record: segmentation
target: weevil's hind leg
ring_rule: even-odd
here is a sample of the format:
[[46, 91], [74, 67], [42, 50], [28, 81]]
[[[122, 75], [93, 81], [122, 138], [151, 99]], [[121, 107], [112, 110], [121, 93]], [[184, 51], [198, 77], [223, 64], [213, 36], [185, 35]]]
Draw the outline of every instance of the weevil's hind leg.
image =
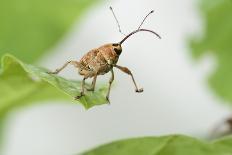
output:
[[88, 78], [84, 77], [82, 81], [81, 88], [81, 90], [80, 95], [76, 96], [75, 99], [79, 99], [86, 94], [84, 94], [85, 86], [85, 80]]
[[114, 72], [112, 67], [111, 72], [111, 77], [109, 81], [109, 85], [106, 97], [106, 99], [110, 105], [109, 95], [110, 95], [111, 86], [114, 80]]
[[80, 67], [80, 63], [76, 61], [69, 61], [65, 63], [62, 67], [57, 69], [53, 72], [48, 72], [46, 73], [53, 74], [57, 74], [70, 64], [78, 68]]
[[118, 66], [120, 65], [115, 65], [115, 67], [119, 69], [125, 73], [129, 74], [132, 78], [135, 88], [135, 91], [139, 93], [142, 92], [143, 92], [143, 88], [138, 89], [137, 85], [134, 79], [133, 75], [130, 70], [126, 67]]
[[94, 77], [90, 88], [87, 88], [88, 91], [94, 91], [95, 89], [96, 82], [97, 78], [97, 73]]

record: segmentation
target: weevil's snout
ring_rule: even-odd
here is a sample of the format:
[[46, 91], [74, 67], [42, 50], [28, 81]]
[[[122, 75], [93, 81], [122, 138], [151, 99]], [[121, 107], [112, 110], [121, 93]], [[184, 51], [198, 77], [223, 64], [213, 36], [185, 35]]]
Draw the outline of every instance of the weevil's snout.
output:
[[115, 54], [120, 55], [122, 51], [122, 48], [120, 43], [114, 43], [112, 44], [113, 50], [117, 53]]

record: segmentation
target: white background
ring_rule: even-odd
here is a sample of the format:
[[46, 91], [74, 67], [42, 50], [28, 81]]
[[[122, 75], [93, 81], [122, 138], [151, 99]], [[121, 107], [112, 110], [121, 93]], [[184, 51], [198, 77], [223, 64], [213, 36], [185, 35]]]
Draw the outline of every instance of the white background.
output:
[[[207, 84], [207, 78], [214, 69], [217, 63], [212, 56], [205, 55], [204, 58], [197, 62], [193, 60], [186, 40], [194, 33], [200, 33], [204, 24], [200, 19], [195, 0], [116, 0], [112, 2], [104, 2], [91, 10], [82, 18], [81, 24], [75, 25], [53, 50], [51, 48], [52, 53], [45, 57], [38, 63], [42, 66], [54, 69], [62, 65], [67, 60], [80, 59], [82, 55], [91, 49], [109, 42], [119, 42], [123, 36], [119, 33], [114, 19], [108, 7], [113, 6], [122, 28], [125, 33], [129, 33], [139, 25], [142, 19], [151, 9], [156, 10], [154, 14], [148, 18], [143, 27], [154, 30], [162, 36], [161, 40], [157, 39], [151, 34], [142, 32], [133, 36], [125, 42], [121, 56], [118, 64], [125, 66], [131, 69], [138, 84], [144, 88], [144, 93], [140, 94], [136, 94], [131, 80], [129, 76], [115, 69], [115, 85], [111, 92], [111, 105], [106, 105], [95, 107], [87, 111], [82, 106], [73, 103], [67, 104], [54, 104], [54, 103], [30, 107], [13, 113], [9, 120], [7, 127], [5, 148], [4, 155], [67, 155], [77, 153], [110, 141], [131, 137], [148, 136], [158, 136], [168, 134], [185, 134], [193, 136], [200, 136], [207, 135], [214, 125], [222, 119], [229, 115], [229, 111], [213, 93], [209, 88]], [[70, 67], [60, 75], [69, 78], [81, 79], [74, 68]], [[97, 80], [107, 83], [109, 76], [108, 74]]]

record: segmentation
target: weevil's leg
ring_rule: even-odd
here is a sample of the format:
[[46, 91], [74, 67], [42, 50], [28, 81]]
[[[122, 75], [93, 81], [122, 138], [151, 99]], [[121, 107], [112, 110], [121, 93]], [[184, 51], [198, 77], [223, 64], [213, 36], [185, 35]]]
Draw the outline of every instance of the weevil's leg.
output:
[[80, 65], [79, 62], [75, 61], [69, 61], [65, 63], [62, 67], [57, 69], [53, 72], [47, 72], [50, 74], [57, 74], [61, 71], [66, 67], [68, 66], [66, 65], [72, 64], [70, 65], [74, 65], [74, 66], [79, 68]]
[[114, 79], [114, 72], [112, 67], [111, 72], [111, 77], [109, 81], [109, 85], [106, 97], [107, 101], [110, 103], [109, 97], [112, 83]]
[[85, 80], [88, 78], [84, 77], [82, 81], [81, 90], [81, 91], [80, 95], [76, 96], [75, 99], [79, 99], [86, 94], [84, 94], [85, 86]]
[[115, 67], [119, 69], [125, 73], [129, 74], [132, 78], [135, 88], [135, 91], [138, 92], [143, 92], [143, 88], [138, 89], [137, 85], [134, 79], [133, 75], [130, 70], [126, 67], [118, 66], [120, 65], [115, 65]]
[[97, 73], [94, 77], [90, 88], [87, 88], [88, 91], [94, 91], [95, 89], [96, 82], [97, 78]]

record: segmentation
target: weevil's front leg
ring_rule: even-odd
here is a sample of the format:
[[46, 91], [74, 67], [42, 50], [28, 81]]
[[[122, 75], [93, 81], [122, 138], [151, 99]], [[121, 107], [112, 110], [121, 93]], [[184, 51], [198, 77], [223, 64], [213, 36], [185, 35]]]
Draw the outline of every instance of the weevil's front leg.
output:
[[95, 89], [96, 82], [97, 78], [97, 73], [94, 77], [90, 88], [87, 88], [88, 91], [94, 91]]
[[62, 67], [57, 69], [53, 72], [47, 72], [50, 74], [57, 74], [70, 64], [73, 65], [78, 68], [80, 67], [80, 63], [76, 61], [69, 61], [65, 63]]
[[109, 85], [106, 97], [107, 101], [110, 103], [109, 97], [112, 83], [114, 79], [114, 72], [112, 67], [111, 72], [111, 77], [109, 81]]
[[119, 69], [125, 73], [129, 74], [132, 78], [135, 88], [135, 91], [139, 93], [142, 92], [143, 92], [143, 88], [138, 89], [137, 85], [134, 79], [133, 75], [130, 70], [126, 67], [118, 66], [120, 65], [115, 65], [115, 67]]
[[86, 94], [84, 94], [85, 86], [85, 80], [88, 78], [84, 77], [82, 81], [81, 90], [81, 91], [80, 95], [76, 96], [75, 99], [79, 99]]

